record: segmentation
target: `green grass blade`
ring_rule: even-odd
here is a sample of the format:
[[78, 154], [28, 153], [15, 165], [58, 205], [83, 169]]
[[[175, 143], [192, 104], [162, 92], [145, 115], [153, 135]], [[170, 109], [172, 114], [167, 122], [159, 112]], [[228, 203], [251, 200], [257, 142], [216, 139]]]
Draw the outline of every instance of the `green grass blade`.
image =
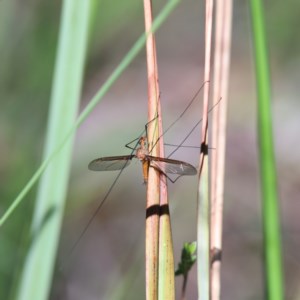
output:
[[[44, 174], [39, 185], [32, 226], [31, 244], [26, 259], [18, 293], [18, 300], [48, 299], [52, 278], [64, 207], [64, 201], [68, 184], [72, 153], [73, 138], [69, 138], [62, 151], [52, 160]], [[44, 157], [48, 157], [60, 144], [66, 134], [74, 124], [79, 105], [82, 85], [87, 44], [88, 28], [90, 12], [90, 0], [79, 2], [75, 2], [71, 0], [64, 0], [63, 5], [57, 56], [52, 91]]]
[[[199, 163], [199, 168], [197, 204], [197, 276], [198, 300], [210, 300], [210, 210], [209, 187], [209, 174], [208, 153], [207, 149], [208, 145], [208, 118], [209, 106], [210, 84], [205, 84], [203, 92], [203, 107], [202, 120], [203, 118], [201, 133], [201, 147]], [[211, 58], [213, 14], [213, 0], [207, 0], [205, 3], [205, 54], [204, 77], [204, 82], [209, 82], [211, 75]]]
[[281, 253], [281, 234], [279, 216], [277, 188], [276, 170], [275, 163], [272, 127], [272, 119], [270, 103], [270, 85], [269, 70], [264, 21], [262, 1], [258, 0], [250, 0], [253, 32], [257, 88], [258, 106], [258, 129], [259, 151], [260, 164], [261, 184], [263, 205], [264, 249], [267, 298], [271, 300], [283, 300], [283, 288], [282, 260]]
[[210, 215], [209, 196], [208, 169], [207, 156], [205, 160], [203, 166], [202, 170], [201, 179], [198, 188], [197, 218], [197, 270], [198, 292], [198, 300], [209, 300], [209, 288], [210, 272], [209, 255], [210, 251], [209, 246], [210, 230], [209, 225]]
[[[127, 67], [144, 47], [146, 39], [146, 35], [144, 33], [137, 41], [118, 66], [106, 81], [79, 116], [74, 124], [66, 134], [62, 140], [53, 151], [44, 161], [26, 185], [15, 199], [11, 205], [0, 219], [0, 225], [1, 227], [4, 223], [13, 212], [40, 177], [47, 167], [52, 160], [73, 134], [74, 132], [81, 124], [87, 117], [106, 93], [113, 84]], [[168, 2], [154, 21], [153, 23], [152, 30], [154, 32], [158, 29], [179, 2], [181, 0], [173, 0]]]

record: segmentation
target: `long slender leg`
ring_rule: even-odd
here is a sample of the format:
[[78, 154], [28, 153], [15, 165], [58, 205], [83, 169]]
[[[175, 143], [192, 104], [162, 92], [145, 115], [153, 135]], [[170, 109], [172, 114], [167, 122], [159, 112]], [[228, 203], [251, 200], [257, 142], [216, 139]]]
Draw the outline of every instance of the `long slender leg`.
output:
[[148, 141], [148, 128], [149, 124], [156, 120], [157, 118], [158, 120], [158, 114], [156, 114], [156, 116], [151, 120], [145, 124], [145, 127], [146, 137]]
[[147, 123], [146, 122], [145, 128], [141, 134], [140, 133], [139, 137], [126, 144], [125, 147], [128, 148], [132, 150], [136, 150], [138, 143], [136, 143], [134, 147], [132, 147], [129, 145], [136, 141], [139, 141], [142, 136], [143, 136], [144, 132], [145, 132], [147, 140], [148, 143], [148, 130], [147, 132], [148, 125], [156, 119], [158, 118], [158, 114], [156, 117], [151, 120]]
[[136, 141], [139, 141], [140, 137], [139, 135], [139, 137], [126, 144], [125, 147], [131, 149], [131, 150], [135, 150], [137, 148], [138, 142], [136, 143], [134, 148], [129, 145]]
[[[151, 120], [147, 123], [145, 125], [146, 139], [148, 144], [148, 127], [150, 123], [157, 119], [158, 119], [158, 113], [156, 113], [156, 116]], [[149, 149], [149, 153], [151, 153], [155, 145], [156, 145], [158, 141], [157, 139], [151, 149]]]

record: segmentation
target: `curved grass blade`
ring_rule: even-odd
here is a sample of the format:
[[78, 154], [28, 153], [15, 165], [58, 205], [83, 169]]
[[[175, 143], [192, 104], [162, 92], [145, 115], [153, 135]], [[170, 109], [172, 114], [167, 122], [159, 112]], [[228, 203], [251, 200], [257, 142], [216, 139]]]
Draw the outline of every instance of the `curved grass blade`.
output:
[[[56, 148], [51, 153], [43, 162], [35, 173], [18, 195], [14, 200], [11, 205], [3, 215], [0, 220], [0, 225], [1, 227], [4, 223], [13, 212], [40, 177], [54, 157], [55, 157], [70, 138], [71, 138], [75, 131], [83, 122], [93, 110], [98, 103], [103, 97], [113, 84], [138, 54], [144, 46], [148, 34], [143, 34], [137, 41], [131, 49], [125, 56], [121, 62], [118, 66], [106, 81], [79, 116], [74, 124], [63, 138]], [[152, 28], [153, 32], [157, 30], [165, 20], [178, 3], [180, 0], [172, 0], [167, 2], [167, 3], [155, 20], [154, 20]]]

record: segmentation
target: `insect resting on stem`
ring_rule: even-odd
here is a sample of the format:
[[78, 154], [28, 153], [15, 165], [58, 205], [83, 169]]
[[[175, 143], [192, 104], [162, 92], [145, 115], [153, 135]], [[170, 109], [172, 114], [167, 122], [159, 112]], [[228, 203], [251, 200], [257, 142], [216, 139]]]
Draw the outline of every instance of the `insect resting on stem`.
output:
[[[139, 147], [135, 149], [128, 145], [135, 141], [135, 140], [125, 146], [128, 148], [135, 150], [135, 154], [120, 156], [104, 157], [96, 159], [90, 162], [88, 166], [89, 169], [95, 171], [106, 171], [121, 170], [128, 166], [132, 158], [136, 158], [142, 162], [144, 183], [146, 184], [148, 180], [148, 173], [149, 167], [153, 167], [166, 176], [170, 181], [174, 183], [178, 178], [184, 175], [193, 175], [197, 174], [196, 168], [190, 164], [182, 161], [172, 159], [153, 156], [149, 154], [146, 136], [141, 136], [138, 140]], [[169, 174], [175, 174], [179, 176], [174, 180], [167, 176], [167, 172]]]

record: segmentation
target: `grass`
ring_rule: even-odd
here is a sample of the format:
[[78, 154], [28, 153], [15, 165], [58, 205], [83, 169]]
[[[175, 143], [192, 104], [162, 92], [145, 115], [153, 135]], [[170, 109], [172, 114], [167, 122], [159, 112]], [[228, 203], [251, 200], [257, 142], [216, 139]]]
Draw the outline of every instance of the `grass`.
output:
[[266, 291], [267, 299], [274, 300], [280, 300], [284, 299], [281, 245], [281, 231], [278, 202], [277, 186], [276, 165], [274, 151], [271, 104], [271, 90], [269, 70], [269, 61], [267, 47], [267, 42], [264, 22], [264, 13], [262, 1], [258, 0], [251, 0], [250, 2], [254, 52], [256, 75], [257, 97], [257, 128], [259, 152], [260, 179], [261, 185], [263, 231], [264, 243], [265, 273]]
[[[174, 264], [174, 259], [172, 238], [168, 199], [167, 185], [167, 181], [166, 177], [153, 168], [149, 168], [149, 180], [147, 186], [147, 210], [155, 207], [159, 207], [156, 214], [153, 214], [146, 217], [146, 299], [175, 299]], [[154, 142], [155, 144], [152, 155], [160, 157], [164, 157], [163, 129], [162, 124], [162, 114], [161, 109], [157, 59], [156, 46], [154, 34], [148, 36], [146, 47], [147, 66], [148, 84], [148, 142], [151, 149]], [[146, 32], [149, 31], [152, 25], [152, 6], [151, 1], [144, 1], [145, 22]], [[168, 213], [160, 213], [163, 209]], [[158, 137], [160, 137], [157, 144]]]
[[[201, 148], [199, 162], [199, 178], [197, 204], [197, 276], [198, 298], [200, 300], [208, 300], [210, 297], [210, 211], [209, 188], [209, 184], [208, 147], [208, 116], [209, 106], [210, 84], [205, 84], [204, 88], [203, 111], [201, 137]], [[204, 77], [204, 82], [209, 82], [211, 74], [211, 49], [212, 35], [213, 13], [213, 1], [209, 0], [206, 2], [205, 25], [205, 54]]]
[[[66, 197], [72, 155], [73, 135], [71, 135], [61, 151], [49, 161], [49, 165], [40, 181], [34, 213], [31, 231], [31, 244], [28, 250], [17, 298], [21, 300], [32, 299], [48, 299], [55, 262], [64, 209], [64, 201]], [[75, 121], [79, 105], [83, 80], [85, 56], [87, 48], [87, 41], [90, 10], [90, 2], [88, 1], [76, 4], [72, 1], [68, 0], [63, 2], [62, 19], [52, 91], [47, 133], [44, 155], [45, 161], [52, 154], [64, 139]]]

